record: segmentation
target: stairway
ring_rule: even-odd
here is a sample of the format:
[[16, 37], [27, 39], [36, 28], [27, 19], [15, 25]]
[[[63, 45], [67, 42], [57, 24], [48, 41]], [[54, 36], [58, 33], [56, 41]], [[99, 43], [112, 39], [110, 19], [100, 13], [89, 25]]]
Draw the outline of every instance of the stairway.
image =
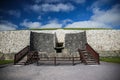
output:
[[21, 59], [18, 63], [15, 64], [17, 65], [25, 65], [25, 64], [27, 60], [27, 56], [25, 56], [25, 57]]
[[35, 62], [38, 58], [38, 53], [35, 51], [30, 51], [29, 46], [26, 47], [21, 50], [21, 51], [16, 54], [15, 53], [14, 60], [14, 64], [17, 65], [24, 65], [29, 64]]
[[85, 62], [84, 60], [82, 61], [86, 63], [84, 64], [96, 64], [97, 63], [94, 58], [90, 53], [85, 50], [82, 50], [83, 58], [84, 56]]
[[24, 48], [16, 54], [15, 53], [14, 60], [14, 64], [16, 64], [20, 62], [22, 59], [23, 61], [23, 59], [29, 52], [30, 47], [28, 46], [27, 46]]
[[99, 61], [99, 55], [87, 42], [85, 50], [82, 50], [78, 49], [78, 51], [80, 55], [80, 59], [82, 63], [89, 64], [100, 64]]
[[25, 63], [25, 65], [31, 64], [32, 63], [37, 62], [38, 58], [39, 60], [38, 53], [37, 51], [30, 51], [28, 55], [27, 54], [27, 59]]

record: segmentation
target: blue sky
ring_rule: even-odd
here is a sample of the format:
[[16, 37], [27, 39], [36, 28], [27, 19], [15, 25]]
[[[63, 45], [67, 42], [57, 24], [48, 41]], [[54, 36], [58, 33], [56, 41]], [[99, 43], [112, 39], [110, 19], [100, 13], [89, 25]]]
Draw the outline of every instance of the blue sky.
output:
[[1, 0], [0, 3], [0, 30], [19, 30], [33, 28], [109, 28], [120, 29], [120, 4], [119, 0]]

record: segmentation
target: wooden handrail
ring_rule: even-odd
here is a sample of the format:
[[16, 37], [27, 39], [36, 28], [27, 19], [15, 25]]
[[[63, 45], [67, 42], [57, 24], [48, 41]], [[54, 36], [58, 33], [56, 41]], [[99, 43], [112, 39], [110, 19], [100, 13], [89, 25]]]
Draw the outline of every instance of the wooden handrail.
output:
[[87, 63], [87, 62], [81, 50], [79, 48], [78, 50], [80, 57], [81, 62], [85, 62], [86, 65]]
[[29, 51], [30, 47], [28, 46], [26, 47], [16, 54], [15, 53], [14, 60], [14, 64], [15, 64], [21, 60]]
[[4, 54], [0, 57], [0, 60], [4, 60], [5, 59]]
[[88, 51], [94, 58], [98, 64], [100, 64], [99, 59], [99, 55], [87, 42], [86, 45], [86, 51]]

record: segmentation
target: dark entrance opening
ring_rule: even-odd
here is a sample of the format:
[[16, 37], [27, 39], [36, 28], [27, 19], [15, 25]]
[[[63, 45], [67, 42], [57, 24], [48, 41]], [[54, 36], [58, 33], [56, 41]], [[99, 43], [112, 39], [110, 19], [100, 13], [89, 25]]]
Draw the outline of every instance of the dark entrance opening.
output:
[[62, 53], [62, 49], [56, 49], [56, 53]]
[[62, 49], [64, 48], [63, 45], [63, 43], [56, 43], [56, 48], [55, 46], [56, 53], [62, 53]]
[[56, 47], [63, 47], [63, 43], [56, 43]]

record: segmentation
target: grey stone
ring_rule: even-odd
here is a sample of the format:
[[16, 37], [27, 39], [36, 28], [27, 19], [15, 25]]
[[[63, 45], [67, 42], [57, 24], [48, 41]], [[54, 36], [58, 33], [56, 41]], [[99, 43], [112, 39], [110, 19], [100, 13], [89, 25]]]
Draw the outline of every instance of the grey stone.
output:
[[69, 53], [77, 53], [78, 52], [78, 48], [83, 49], [85, 49], [85, 43], [87, 43], [85, 32], [80, 32], [82, 33], [76, 33], [66, 34], [65, 39], [65, 48], [68, 49]]
[[41, 33], [31, 32], [30, 45], [31, 50], [40, 51], [41, 52], [54, 53], [55, 52], [54, 47], [54, 34], [46, 33]]

